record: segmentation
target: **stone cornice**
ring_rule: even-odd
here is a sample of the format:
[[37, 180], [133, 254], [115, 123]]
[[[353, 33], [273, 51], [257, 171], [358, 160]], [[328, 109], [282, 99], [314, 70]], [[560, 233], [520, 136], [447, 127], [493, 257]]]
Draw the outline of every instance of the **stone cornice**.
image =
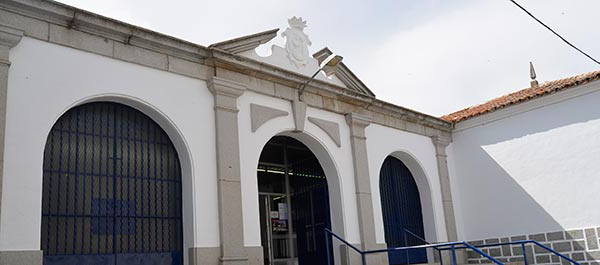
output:
[[348, 113], [346, 116], [346, 121], [349, 125], [358, 127], [363, 128], [367, 127], [371, 122], [371, 119], [367, 116], [356, 113]]
[[0, 45], [2, 46], [6, 46], [9, 48], [11, 48], [18, 44], [21, 39], [23, 35], [23, 30], [12, 27], [1, 25], [0, 26]]
[[[421, 124], [444, 131], [450, 132], [453, 124], [435, 117], [389, 103], [375, 98], [369, 97], [336, 85], [331, 84], [318, 80], [313, 80], [305, 91], [315, 94], [331, 94], [335, 95], [335, 99], [343, 101], [360, 108], [365, 108], [371, 111], [386, 115], [394, 115], [401, 119]], [[211, 55], [209, 60], [213, 67], [222, 68], [292, 87], [304, 82], [308, 77], [244, 57], [225, 52], [217, 49], [211, 49]], [[339, 113], [345, 114], [343, 111]], [[255, 91], [260, 93], [262, 91]]]
[[446, 156], [446, 148], [452, 141], [451, 137], [448, 135], [437, 135], [431, 137], [433, 143], [435, 148], [436, 154], [438, 156]]
[[358, 137], [356, 138], [366, 139], [365, 128], [371, 124], [371, 119], [367, 116], [361, 114], [355, 113], [349, 113], [345, 115], [345, 119], [350, 128], [350, 132], [352, 137]]
[[243, 84], [240, 84], [236, 82], [213, 76], [209, 79], [207, 84], [209, 89], [213, 94], [215, 98], [215, 108], [233, 112], [238, 112], [237, 103], [237, 98], [241, 96], [245, 92], [246, 88]]
[[23, 31], [15, 28], [2, 25], [0, 25], [0, 64], [10, 66], [9, 55], [9, 50], [13, 47], [18, 44], [21, 39], [23, 35]]
[[[129, 44], [137, 44], [143, 47], [160, 52], [169, 53], [192, 59], [205, 58], [208, 52], [206, 47], [143, 28], [122, 22], [106, 17], [57, 2], [44, 0], [9, 0], [0, 2], [0, 8], [32, 18], [54, 24], [58, 25], [121, 42]], [[32, 35], [25, 31], [25, 35], [36, 38], [40, 38], [40, 36]]]
[[[3, 17], [2, 24], [7, 21], [9, 25], [23, 27], [26, 36], [126, 61], [199, 79], [206, 80], [221, 68], [256, 78], [293, 88], [306, 81], [309, 77], [266, 64], [213, 47], [209, 48], [108, 18], [52, 1], [36, 0], [0, 0], [0, 13]], [[305, 89], [305, 95], [312, 94], [335, 103], [326, 108], [324, 103], [314, 104], [307, 100], [309, 106], [343, 114], [351, 112], [358, 112], [371, 117], [374, 123], [429, 136], [438, 134], [437, 130], [445, 132], [451, 132], [453, 124], [438, 118], [388, 103], [327, 82], [315, 80]], [[139, 54], [147, 54], [151, 57], [139, 58]], [[76, 39], [80, 42], [67, 42]], [[143, 60], [155, 56], [149, 60]], [[254, 91], [260, 93], [265, 91]]]
[[[292, 87], [296, 87], [297, 85], [305, 82], [309, 77], [268, 64], [245, 57], [233, 54], [216, 48], [210, 49], [210, 62], [214, 67], [218, 67], [242, 73], [251, 76], [271, 81]], [[322, 91], [335, 94], [338, 96], [369, 104], [373, 99], [365, 96], [357, 92], [351, 91], [345, 88], [316, 79], [313, 79], [305, 90], [315, 93]]]
[[266, 31], [233, 39], [213, 44], [208, 47], [211, 48], [216, 48], [235, 54], [242, 52], [256, 49], [260, 45], [266, 43], [276, 37], [279, 29], [274, 29]]

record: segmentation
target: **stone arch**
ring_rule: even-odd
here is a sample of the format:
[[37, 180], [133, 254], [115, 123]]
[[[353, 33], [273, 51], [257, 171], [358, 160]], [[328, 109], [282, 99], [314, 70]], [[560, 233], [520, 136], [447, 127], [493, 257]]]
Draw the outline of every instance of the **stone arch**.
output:
[[[260, 161], [260, 154], [265, 146], [273, 137], [280, 136], [284, 136], [292, 138], [302, 143], [314, 154], [325, 174], [329, 196], [331, 228], [335, 233], [343, 237], [346, 230], [343, 212], [343, 199], [341, 177], [333, 154], [328, 150], [328, 146], [316, 136], [307, 131], [297, 132], [290, 128], [276, 130], [266, 137], [261, 137], [261, 142], [256, 146], [261, 146], [260, 151], [256, 157], [253, 165], [258, 165]], [[340, 264], [340, 242], [333, 239], [333, 251], [335, 264]], [[255, 173], [254, 178], [258, 177]]]
[[[435, 222], [435, 212], [433, 204], [433, 200], [431, 184], [429, 178], [422, 165], [416, 157], [408, 151], [400, 150], [394, 152], [383, 158], [377, 167], [381, 170], [384, 161], [389, 155], [401, 161], [410, 171], [416, 183], [419, 193], [421, 204], [425, 237], [428, 242], [435, 242], [439, 241], [439, 237], [437, 233]], [[377, 176], [379, 187], [379, 174]], [[429, 256], [430, 260], [432, 260], [430, 254]]]
[[340, 178], [338, 169], [333, 157], [322, 142], [312, 135], [306, 132], [301, 132], [301, 133], [290, 131], [284, 131], [275, 135], [287, 136], [295, 139], [301, 142], [309, 148], [312, 153], [316, 156], [325, 173], [328, 185], [329, 198], [331, 210], [330, 214], [332, 223], [332, 230], [343, 237], [344, 235], [344, 223], [342, 207], [342, 193]]
[[[194, 205], [196, 200], [193, 192], [194, 182], [194, 169], [192, 157], [189, 146], [183, 134], [174, 121], [170, 119], [168, 115], [152, 104], [139, 98], [123, 94], [110, 93], [93, 95], [78, 100], [66, 107], [47, 125], [45, 135], [48, 136], [52, 128], [62, 116], [75, 107], [90, 103], [99, 102], [107, 102], [118, 103], [134, 109], [149, 117], [153, 121], [159, 125], [172, 143], [179, 158], [182, 186], [182, 215], [183, 237], [183, 256], [184, 264], [188, 264], [188, 256], [187, 250], [194, 245], [196, 226], [196, 214]], [[39, 160], [41, 165], [43, 162], [43, 153]]]

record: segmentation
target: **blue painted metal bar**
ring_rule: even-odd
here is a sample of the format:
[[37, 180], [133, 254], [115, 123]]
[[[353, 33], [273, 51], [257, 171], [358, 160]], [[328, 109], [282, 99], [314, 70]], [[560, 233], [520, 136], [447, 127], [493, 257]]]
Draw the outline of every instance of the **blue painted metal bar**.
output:
[[325, 227], [326, 234], [334, 237], [354, 250], [361, 255], [363, 260], [363, 264], [366, 264], [366, 260], [365, 255], [370, 254], [381, 253], [386, 252], [406, 250], [417, 249], [423, 249], [441, 247], [450, 247], [453, 253], [453, 265], [456, 265], [456, 256], [454, 252], [456, 246], [461, 245], [466, 246], [463, 248], [468, 248], [473, 250], [478, 253], [487, 258], [491, 261], [495, 263], [501, 265], [505, 264], [501, 262], [487, 254], [470, 244], [464, 241], [443, 243], [429, 244], [417, 246], [402, 247], [382, 249], [374, 250], [362, 251], [355, 247], [351, 244], [331, 231]]
[[[404, 242], [404, 246], [408, 246], [408, 241], [406, 235], [406, 231], [408, 230], [404, 229], [403, 230], [404, 234], [403, 238]], [[409, 250], [405, 250], [406, 260], [406, 264], [410, 264]]]
[[[475, 245], [472, 247], [477, 248], [483, 248], [499, 246], [508, 245], [534, 244], [552, 253], [557, 256], [566, 260], [574, 264], [580, 265], [580, 263], [544, 245], [534, 240], [519, 240], [521, 241], [516, 241], [499, 243], [495, 243], [479, 245]], [[458, 246], [454, 249], [464, 249], [469, 247], [463, 246], [464, 247]], [[441, 251], [448, 250], [450, 250], [449, 246], [448, 248], [440, 248]]]
[[357, 248], [342, 238], [337, 235], [338, 234], [333, 233], [330, 229], [326, 228], [324, 228], [327, 233], [339, 240], [354, 250], [359, 253], [362, 253], [362, 251]]
[[452, 245], [451, 248], [452, 263], [453, 265], [457, 265], [456, 257], [455, 246], [456, 245]]
[[522, 243], [521, 245], [523, 257], [524, 263], [524, 265], [525, 265], [529, 264], [527, 262], [526, 251], [525, 247], [525, 243]]
[[[417, 235], [409, 230], [405, 229], [403, 229], [405, 234], [405, 238], [407, 233], [417, 239], [421, 241], [426, 244], [431, 244], [431, 243], [427, 241], [423, 238]], [[438, 247], [434, 247], [434, 249], [438, 251], [438, 254], [440, 265], [443, 265], [443, 261], [441, 251]]]
[[558, 252], [536, 241], [531, 240], [530, 243], [532, 243], [562, 258], [574, 264], [580, 265], [580, 263]]
[[327, 264], [330, 265], [332, 260], [330, 256], [330, 241], [328, 236], [327, 228], [325, 228], [325, 240], [326, 250]]
[[465, 247], [470, 249], [474, 251], [492, 261], [497, 264], [503, 264], [503, 263], [487, 254], [479, 249], [479, 248], [472, 245], [468, 243], [463, 241], [462, 243]]

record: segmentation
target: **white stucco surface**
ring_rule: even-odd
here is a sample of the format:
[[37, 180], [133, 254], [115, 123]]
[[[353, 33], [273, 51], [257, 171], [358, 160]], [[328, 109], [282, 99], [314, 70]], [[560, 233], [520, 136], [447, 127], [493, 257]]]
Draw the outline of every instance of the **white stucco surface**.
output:
[[503, 117], [485, 124], [465, 129], [459, 124], [453, 135], [453, 142], [449, 148], [452, 185], [458, 190], [454, 195], [459, 227], [459, 238], [467, 240], [555, 231], [600, 226], [600, 212], [598, 208], [600, 184], [600, 109], [598, 104], [600, 100], [600, 83], [596, 82], [531, 101], [464, 122], [465, 126], [480, 123], [481, 118]]
[[56, 120], [71, 107], [85, 102], [106, 100], [120, 102], [134, 107], [150, 116], [166, 131], [175, 145], [182, 163], [184, 194], [184, 239], [186, 248], [192, 246], [219, 246], [219, 235], [215, 152], [213, 99], [204, 81], [181, 76], [72, 49], [25, 37], [10, 53], [12, 64], [9, 72], [4, 177], [3, 181], [2, 216], [0, 231], [0, 250], [40, 250], [42, 167], [43, 151], [48, 133]]
[[446, 237], [438, 171], [434, 147], [431, 138], [424, 136], [402, 131], [376, 124], [371, 124], [366, 128], [367, 145], [373, 202], [376, 235], [377, 243], [385, 243], [385, 232], [383, 228], [383, 222], [379, 184], [380, 171], [386, 157], [391, 155], [401, 160], [410, 170], [418, 186], [421, 200], [425, 233], [425, 239], [431, 242], [444, 241]]

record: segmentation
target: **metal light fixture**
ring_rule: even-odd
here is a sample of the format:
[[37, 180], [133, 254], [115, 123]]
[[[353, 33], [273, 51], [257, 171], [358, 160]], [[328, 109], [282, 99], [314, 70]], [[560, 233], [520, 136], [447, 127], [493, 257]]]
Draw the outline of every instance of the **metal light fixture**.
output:
[[332, 54], [326, 58], [320, 65], [320, 67], [311, 77], [311, 78], [306, 81], [298, 86], [299, 94], [298, 93], [299, 99], [307, 85], [313, 80], [320, 71], [324, 71], [327, 76], [329, 76], [336, 72], [337, 67], [341, 61], [342, 61], [343, 57], [339, 55]]

